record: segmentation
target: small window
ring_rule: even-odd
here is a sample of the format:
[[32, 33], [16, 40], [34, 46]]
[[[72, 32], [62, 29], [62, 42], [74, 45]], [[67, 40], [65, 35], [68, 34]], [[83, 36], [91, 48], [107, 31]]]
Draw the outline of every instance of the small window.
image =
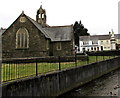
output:
[[46, 48], [48, 51], [49, 47], [49, 40], [47, 40], [46, 44]]
[[83, 41], [83, 46], [85, 44]]
[[57, 50], [61, 50], [61, 42], [58, 42], [57, 45]]
[[97, 51], [99, 51], [99, 47], [97, 47]]
[[90, 42], [86, 41], [85, 40], [84, 45], [88, 45], [89, 43]]
[[96, 47], [94, 47], [95, 52], [96, 51]]
[[83, 52], [85, 52], [85, 48], [83, 48]]
[[93, 50], [93, 47], [91, 47], [91, 50]]
[[92, 41], [92, 44], [98, 44], [98, 42], [99, 41], [96, 40]]
[[106, 44], [110, 43], [108, 42], [110, 41], [106, 40]]
[[92, 40], [92, 44], [95, 44], [93, 42]]
[[17, 31], [16, 36], [16, 48], [28, 48], [29, 38], [28, 32], [27, 29], [23, 28], [21, 28]]
[[103, 41], [101, 41], [101, 44], [103, 44]]
[[25, 17], [20, 17], [20, 22], [23, 23], [27, 20], [26, 19]]

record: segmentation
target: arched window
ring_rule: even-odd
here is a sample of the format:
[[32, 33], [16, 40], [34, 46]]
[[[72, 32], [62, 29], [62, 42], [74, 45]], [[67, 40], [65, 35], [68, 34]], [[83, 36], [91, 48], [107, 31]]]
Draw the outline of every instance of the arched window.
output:
[[21, 28], [17, 31], [16, 36], [16, 48], [28, 48], [29, 46], [29, 36], [28, 32], [26, 28]]

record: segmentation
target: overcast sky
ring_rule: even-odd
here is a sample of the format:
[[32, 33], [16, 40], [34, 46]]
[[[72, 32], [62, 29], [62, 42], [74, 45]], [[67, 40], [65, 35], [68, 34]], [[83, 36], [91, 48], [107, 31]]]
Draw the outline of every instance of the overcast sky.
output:
[[118, 33], [118, 1], [120, 0], [1, 0], [0, 4], [0, 27], [6, 28], [10, 26], [21, 13], [24, 9], [24, 13], [30, 17], [34, 19], [36, 19], [36, 12], [39, 8], [41, 4], [41, 2], [44, 9], [46, 9], [47, 19], [47, 24], [51, 26], [69, 25], [74, 24], [75, 21], [79, 21], [81, 20], [83, 25], [88, 29], [88, 31], [91, 35], [96, 34], [108, 34], [111, 30], [112, 28], [115, 33]]

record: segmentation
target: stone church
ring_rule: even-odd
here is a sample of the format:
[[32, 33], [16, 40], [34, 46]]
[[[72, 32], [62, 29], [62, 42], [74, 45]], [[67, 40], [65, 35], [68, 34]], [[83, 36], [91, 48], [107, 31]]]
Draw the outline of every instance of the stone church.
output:
[[46, 18], [47, 18], [45, 9], [41, 8], [43, 7], [41, 5], [40, 7], [37, 11], [36, 17], [36, 21], [23, 13], [25, 12], [22, 12], [18, 18], [10, 25], [2, 35], [2, 57], [5, 58], [18, 58], [31, 57], [35, 57], [52, 56], [69, 56], [74, 54], [74, 38], [73, 29], [73, 25], [61, 26], [50, 26], [47, 24], [46, 23]]

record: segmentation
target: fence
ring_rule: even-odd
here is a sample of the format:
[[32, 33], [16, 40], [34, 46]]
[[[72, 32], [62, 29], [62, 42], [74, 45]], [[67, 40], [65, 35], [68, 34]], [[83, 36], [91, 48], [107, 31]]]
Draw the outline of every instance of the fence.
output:
[[71, 56], [65, 57], [61, 56], [55, 57], [36, 58], [32, 58], [16, 59], [5, 59], [7, 60], [3, 59], [2, 62], [2, 82], [6, 82], [11, 81], [22, 78], [30, 77], [35, 76], [42, 74], [47, 74], [45, 73], [57, 71], [69, 68], [74, 67], [85, 65], [87, 64], [96, 62], [108, 59], [114, 58], [116, 56], [80, 56], [74, 55], [76, 56]]

